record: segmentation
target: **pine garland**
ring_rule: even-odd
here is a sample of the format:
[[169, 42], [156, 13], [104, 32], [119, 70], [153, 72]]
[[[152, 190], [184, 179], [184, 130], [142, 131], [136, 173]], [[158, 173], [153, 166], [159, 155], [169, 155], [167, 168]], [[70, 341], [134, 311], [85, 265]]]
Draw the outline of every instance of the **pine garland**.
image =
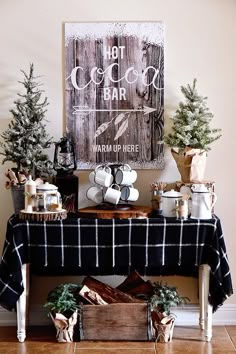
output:
[[211, 129], [210, 125], [213, 115], [207, 106], [207, 97], [204, 97], [198, 94], [196, 87], [197, 80], [194, 78], [192, 86], [188, 84], [187, 87], [181, 86], [181, 91], [185, 97], [185, 102], [180, 102], [173, 119], [172, 133], [170, 133], [164, 137], [164, 142], [171, 147], [176, 147], [183, 151], [187, 147], [195, 148], [207, 151], [210, 150], [209, 145], [221, 137], [221, 129]]
[[38, 77], [34, 77], [34, 66], [31, 62], [30, 66], [29, 75], [22, 70], [21, 71], [24, 76], [24, 80], [18, 82], [24, 86], [25, 92], [22, 94], [18, 93], [19, 98], [14, 101], [16, 108], [10, 110], [13, 116], [12, 120], [9, 124], [7, 130], [0, 135], [3, 140], [0, 144], [0, 154], [5, 156], [2, 162], [3, 165], [6, 161], [11, 161], [17, 165], [17, 171], [23, 170], [36, 176], [43, 176], [53, 174], [53, 164], [43, 150], [50, 147], [52, 143], [52, 140], [46, 132], [46, 125], [44, 124], [46, 109], [48, 102], [47, 97], [43, 98], [42, 95], [44, 91], [38, 88], [42, 85], [37, 80]]
[[44, 305], [44, 307], [47, 307], [49, 312], [50, 312], [55, 316], [56, 313], [61, 313], [65, 315], [68, 319], [70, 317], [72, 313], [81, 308], [79, 293], [82, 287], [83, 286], [71, 283], [67, 283], [69, 284], [61, 284], [57, 286], [52, 290], [49, 293], [47, 297], [47, 301]]

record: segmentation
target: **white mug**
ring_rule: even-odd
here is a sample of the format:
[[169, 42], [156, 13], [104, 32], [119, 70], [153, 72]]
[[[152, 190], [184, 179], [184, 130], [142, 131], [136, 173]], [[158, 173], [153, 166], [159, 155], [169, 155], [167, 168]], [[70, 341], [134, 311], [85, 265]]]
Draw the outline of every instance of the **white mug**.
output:
[[115, 175], [115, 182], [120, 185], [131, 185], [136, 181], [137, 177], [137, 173], [136, 171], [131, 169], [131, 167], [127, 164], [125, 164], [118, 169]]
[[95, 175], [94, 179], [95, 183], [105, 187], [109, 187], [112, 183], [114, 178], [111, 172], [111, 168], [107, 166], [98, 166], [95, 170]]
[[120, 200], [121, 194], [120, 188], [117, 184], [113, 184], [108, 188], [104, 196], [104, 201], [108, 202], [112, 204], [118, 204], [119, 200]]
[[126, 201], [136, 201], [139, 197], [139, 191], [131, 186], [123, 186], [121, 190], [121, 200]]
[[102, 203], [103, 201], [103, 195], [102, 188], [97, 186], [93, 186], [88, 189], [86, 194], [88, 199], [98, 204]]
[[92, 184], [96, 184], [95, 179], [95, 173], [93, 170], [89, 175], [89, 180]]

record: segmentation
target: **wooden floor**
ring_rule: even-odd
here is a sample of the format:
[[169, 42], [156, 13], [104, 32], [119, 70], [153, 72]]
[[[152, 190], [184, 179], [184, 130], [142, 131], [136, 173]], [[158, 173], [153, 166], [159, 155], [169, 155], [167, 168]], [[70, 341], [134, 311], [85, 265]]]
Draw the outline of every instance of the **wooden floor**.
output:
[[174, 332], [174, 337], [171, 343], [139, 342], [85, 342], [63, 343], [57, 343], [55, 339], [55, 328], [48, 326], [43, 327], [32, 327], [28, 329], [27, 340], [23, 343], [19, 343], [16, 338], [16, 327], [0, 327], [0, 354], [73, 354], [138, 354], [225, 354], [236, 354], [236, 326], [218, 326], [213, 328], [213, 338], [210, 343], [204, 342], [203, 338], [200, 331], [197, 327], [175, 327]]

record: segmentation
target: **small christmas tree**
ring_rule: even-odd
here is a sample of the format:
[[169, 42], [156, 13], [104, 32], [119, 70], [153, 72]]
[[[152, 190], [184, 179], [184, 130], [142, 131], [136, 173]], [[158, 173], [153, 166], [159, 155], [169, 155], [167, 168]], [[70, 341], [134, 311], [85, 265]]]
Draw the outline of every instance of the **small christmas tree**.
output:
[[179, 107], [176, 111], [175, 115], [173, 118], [173, 124], [172, 128], [173, 132], [164, 137], [164, 142], [171, 147], [178, 147], [181, 153], [186, 147], [204, 150], [206, 151], [210, 150], [210, 144], [221, 137], [221, 129], [210, 129], [210, 123], [213, 117], [213, 116], [206, 104], [207, 97], [200, 96], [197, 91], [196, 86], [197, 79], [194, 79], [191, 87], [188, 83], [187, 87], [181, 86], [181, 91], [185, 97], [185, 102], [180, 102]]
[[23, 170], [27, 174], [29, 173], [35, 176], [46, 176], [53, 173], [53, 164], [43, 150], [50, 147], [51, 143], [51, 139], [46, 132], [44, 121], [46, 110], [48, 104], [47, 97], [43, 98], [42, 95], [44, 91], [38, 88], [42, 85], [37, 80], [38, 77], [34, 77], [34, 67], [31, 63], [28, 76], [22, 69], [21, 71], [24, 75], [24, 80], [18, 82], [24, 85], [25, 93], [23, 94], [18, 93], [19, 98], [14, 102], [17, 108], [9, 110], [13, 114], [13, 118], [9, 125], [7, 130], [0, 135], [5, 142], [0, 142], [0, 154], [5, 156], [2, 162], [3, 165], [6, 161], [11, 161], [17, 165], [17, 171]]

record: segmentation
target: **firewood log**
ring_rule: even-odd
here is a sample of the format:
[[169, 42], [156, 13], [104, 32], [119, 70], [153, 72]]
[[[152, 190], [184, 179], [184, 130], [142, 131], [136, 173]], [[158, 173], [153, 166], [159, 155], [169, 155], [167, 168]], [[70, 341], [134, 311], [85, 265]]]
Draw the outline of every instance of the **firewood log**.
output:
[[97, 304], [101, 304], [101, 299], [108, 304], [115, 303], [133, 303], [142, 302], [141, 300], [137, 299], [130, 295], [123, 292], [118, 289], [112, 287], [92, 277], [89, 276], [84, 278], [82, 284], [88, 288], [84, 289], [82, 288], [79, 294], [84, 297], [83, 293], [86, 293], [85, 297], [88, 301], [89, 293], [88, 289], [91, 290], [91, 303]]
[[134, 296], [142, 294], [143, 295], [152, 295], [153, 291], [153, 286], [151, 282], [143, 280], [143, 279], [137, 271], [134, 271], [128, 275], [128, 277], [116, 288], [118, 289], [129, 294]]

